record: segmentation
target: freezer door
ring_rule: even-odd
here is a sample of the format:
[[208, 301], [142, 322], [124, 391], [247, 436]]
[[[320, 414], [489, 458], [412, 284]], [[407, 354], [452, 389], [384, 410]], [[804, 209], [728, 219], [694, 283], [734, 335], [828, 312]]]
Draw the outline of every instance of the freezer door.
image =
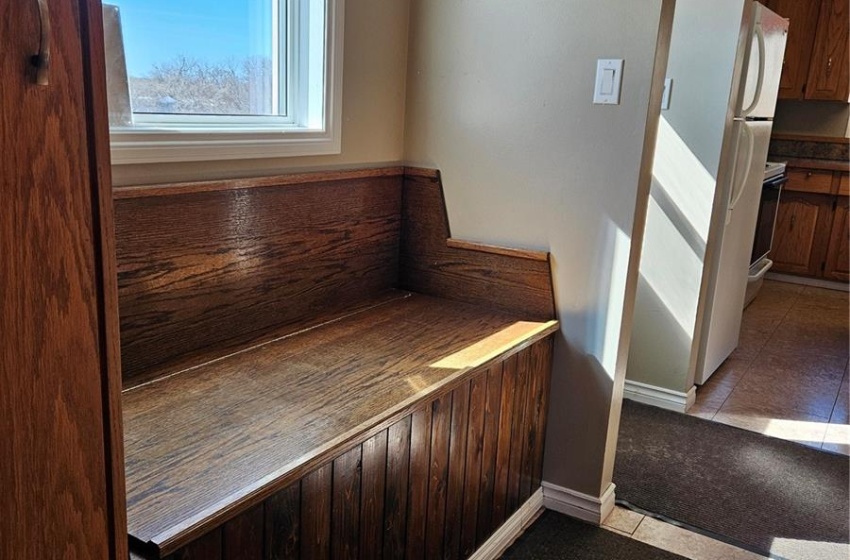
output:
[[788, 21], [757, 2], [753, 2], [754, 15], [750, 29], [750, 44], [745, 55], [744, 68], [735, 116], [749, 118], [773, 118], [778, 94], [787, 37]]
[[732, 184], [727, 190], [726, 207], [714, 209], [725, 213], [726, 221], [720, 243], [719, 256], [710, 264], [712, 268], [708, 279], [709, 287], [702, 316], [698, 318], [702, 326], [695, 381], [699, 384], [704, 383], [737, 346], [738, 342], [760, 199], [772, 125], [770, 121], [748, 121], [736, 120], [733, 125], [733, 137], [737, 139], [737, 143]]

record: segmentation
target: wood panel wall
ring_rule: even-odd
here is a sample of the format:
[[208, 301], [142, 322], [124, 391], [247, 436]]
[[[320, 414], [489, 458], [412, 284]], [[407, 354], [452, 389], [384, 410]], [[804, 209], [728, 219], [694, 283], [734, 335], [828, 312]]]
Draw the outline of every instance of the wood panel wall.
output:
[[452, 391], [424, 403], [413, 412], [361, 444], [353, 446], [247, 512], [241, 514], [169, 556], [168, 560], [255, 560], [299, 558], [310, 559], [467, 558], [540, 487], [545, 423], [547, 414], [552, 345], [551, 336], [489, 367], [469, 373]]
[[279, 337], [329, 315], [351, 309], [353, 302], [365, 301], [397, 285], [402, 180], [400, 167], [365, 172], [322, 174], [240, 181], [181, 184], [117, 190], [115, 206], [123, 370], [126, 385], [132, 385], [165, 371], [173, 371], [229, 353], [244, 343], [258, 341], [272, 332]]
[[437, 170], [406, 168], [404, 180], [401, 248], [400, 261], [400, 286], [415, 292], [466, 302], [510, 312], [529, 320], [549, 320], [555, 318], [555, 310], [549, 256], [546, 252], [510, 249], [456, 240], [451, 237], [440, 175]]

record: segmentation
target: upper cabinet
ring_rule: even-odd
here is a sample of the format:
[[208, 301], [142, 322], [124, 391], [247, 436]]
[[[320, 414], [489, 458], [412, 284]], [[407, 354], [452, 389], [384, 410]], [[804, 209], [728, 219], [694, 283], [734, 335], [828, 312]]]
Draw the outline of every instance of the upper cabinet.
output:
[[779, 94], [780, 99], [826, 100], [848, 102], [850, 98], [850, 69], [848, 33], [850, 18], [847, 0], [763, 0], [768, 8], [790, 20], [789, 33]]

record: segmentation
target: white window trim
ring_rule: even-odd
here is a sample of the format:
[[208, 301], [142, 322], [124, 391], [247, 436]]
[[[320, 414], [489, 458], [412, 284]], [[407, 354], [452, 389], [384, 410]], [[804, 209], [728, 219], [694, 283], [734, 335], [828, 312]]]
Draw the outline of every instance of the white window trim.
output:
[[151, 127], [130, 129], [112, 129], [110, 136], [112, 164], [132, 164], [250, 159], [337, 154], [341, 153], [343, 55], [344, 21], [344, 0], [328, 0], [326, 8], [327, 30], [325, 37], [325, 64], [324, 127], [310, 128], [293, 126], [271, 126], [260, 122], [256, 125], [244, 124], [223, 129], [206, 128], [200, 132], [197, 127], [187, 126], [176, 129], [164, 129]]

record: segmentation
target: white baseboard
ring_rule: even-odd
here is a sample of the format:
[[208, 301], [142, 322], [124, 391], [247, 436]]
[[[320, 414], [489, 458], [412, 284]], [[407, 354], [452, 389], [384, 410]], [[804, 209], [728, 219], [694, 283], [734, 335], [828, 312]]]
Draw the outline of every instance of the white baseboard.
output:
[[626, 379], [624, 389], [624, 397], [639, 402], [678, 412], [684, 413], [694, 404], [696, 396], [696, 386], [693, 386], [687, 393], [675, 391], [660, 387], [633, 381]]
[[522, 533], [544, 506], [543, 488], [536, 491], [509, 519], [505, 521], [499, 529], [476, 550], [469, 560], [497, 560], [504, 552]]
[[614, 508], [615, 502], [615, 486], [612, 482], [600, 498], [558, 486], [544, 481], [542, 484], [543, 488], [543, 504], [546, 509], [550, 509], [578, 519], [599, 525], [604, 521]]
[[823, 288], [847, 292], [850, 291], [850, 286], [846, 283], [822, 279], [804, 277], [779, 273], [770, 272], [766, 275], [766, 279], [796, 284]]

